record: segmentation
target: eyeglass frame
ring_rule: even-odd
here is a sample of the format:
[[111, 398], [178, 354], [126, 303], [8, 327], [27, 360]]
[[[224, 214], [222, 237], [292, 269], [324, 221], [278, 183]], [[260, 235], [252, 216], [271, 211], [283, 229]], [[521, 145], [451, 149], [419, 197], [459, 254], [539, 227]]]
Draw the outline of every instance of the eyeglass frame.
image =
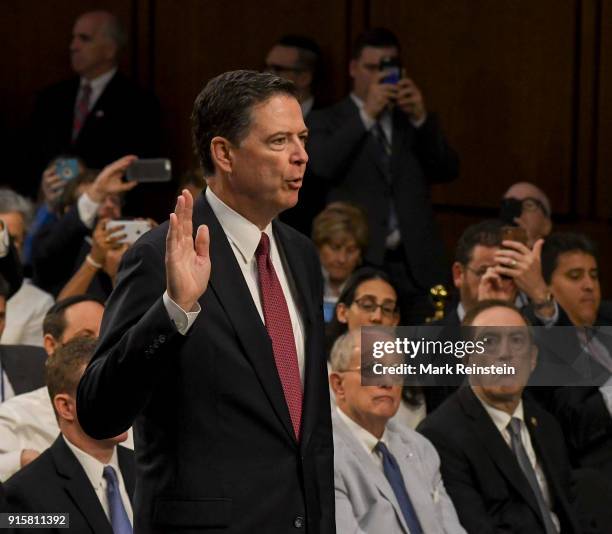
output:
[[395, 302], [393, 311], [389, 311], [384, 308], [385, 303], [379, 304], [375, 301], [371, 301], [373, 309], [368, 310], [364, 306], [362, 301], [367, 298], [369, 301], [371, 297], [365, 295], [361, 297], [352, 301], [356, 304], [360, 310], [371, 314], [376, 312], [380, 307], [381, 311], [381, 314], [387, 317], [394, 317], [398, 312], [398, 306], [397, 302]]

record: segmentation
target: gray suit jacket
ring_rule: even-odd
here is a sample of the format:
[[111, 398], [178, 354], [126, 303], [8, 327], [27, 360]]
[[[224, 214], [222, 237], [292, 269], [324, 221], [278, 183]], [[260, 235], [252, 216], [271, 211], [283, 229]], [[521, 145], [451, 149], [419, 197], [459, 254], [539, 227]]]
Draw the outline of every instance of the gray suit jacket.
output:
[[[336, 517], [336, 531], [343, 534], [410, 534], [392, 489], [383, 472], [372, 460], [334, 409], [332, 415], [334, 446]], [[454, 506], [447, 493], [441, 478], [439, 456], [431, 443], [411, 429], [389, 422], [387, 427], [388, 447], [400, 465], [407, 491], [413, 504], [424, 533], [429, 534], [466, 534], [459, 522]]]

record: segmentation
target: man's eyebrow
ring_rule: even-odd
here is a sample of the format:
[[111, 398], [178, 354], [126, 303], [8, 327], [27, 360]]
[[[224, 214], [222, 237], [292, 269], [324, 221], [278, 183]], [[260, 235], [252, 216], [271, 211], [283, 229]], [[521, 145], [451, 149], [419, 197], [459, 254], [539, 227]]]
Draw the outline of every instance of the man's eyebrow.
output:
[[[277, 131], [271, 134], [267, 137], [267, 139], [271, 139], [277, 136], [281, 135], [290, 136], [294, 134], [292, 133], [294, 132], [281, 130], [282, 131]], [[300, 131], [297, 135], [301, 135], [308, 134], [309, 132], [308, 128], [304, 128], [306, 129]]]

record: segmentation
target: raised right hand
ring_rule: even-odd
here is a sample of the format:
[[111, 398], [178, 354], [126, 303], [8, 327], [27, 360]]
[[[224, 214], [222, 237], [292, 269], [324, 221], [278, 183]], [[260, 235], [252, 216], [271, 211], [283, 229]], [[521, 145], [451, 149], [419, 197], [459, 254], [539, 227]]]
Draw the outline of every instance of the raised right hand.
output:
[[169, 227], [166, 239], [166, 255], [165, 259], [168, 296], [186, 312], [191, 311], [200, 297], [206, 290], [210, 276], [211, 266], [209, 251], [209, 233], [207, 225], [202, 225], [198, 228], [196, 237], [194, 242], [192, 217], [193, 213], [193, 199], [190, 192], [185, 189], [178, 198], [174, 212], [170, 216]]
[[368, 90], [368, 94], [364, 103], [364, 111], [373, 119], [377, 119], [380, 114], [386, 107], [389, 103], [394, 101], [398, 94], [398, 90], [397, 85], [381, 83], [382, 79], [388, 75], [389, 72], [381, 71], [370, 85]]

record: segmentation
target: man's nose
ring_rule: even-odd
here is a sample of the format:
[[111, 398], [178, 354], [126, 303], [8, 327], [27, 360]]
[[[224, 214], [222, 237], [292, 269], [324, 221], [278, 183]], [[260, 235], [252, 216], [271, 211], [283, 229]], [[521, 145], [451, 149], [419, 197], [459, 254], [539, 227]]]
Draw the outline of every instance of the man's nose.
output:
[[306, 164], [309, 158], [306, 150], [301, 141], [298, 141], [296, 144], [295, 149], [292, 155], [293, 159], [292, 161], [297, 164]]

